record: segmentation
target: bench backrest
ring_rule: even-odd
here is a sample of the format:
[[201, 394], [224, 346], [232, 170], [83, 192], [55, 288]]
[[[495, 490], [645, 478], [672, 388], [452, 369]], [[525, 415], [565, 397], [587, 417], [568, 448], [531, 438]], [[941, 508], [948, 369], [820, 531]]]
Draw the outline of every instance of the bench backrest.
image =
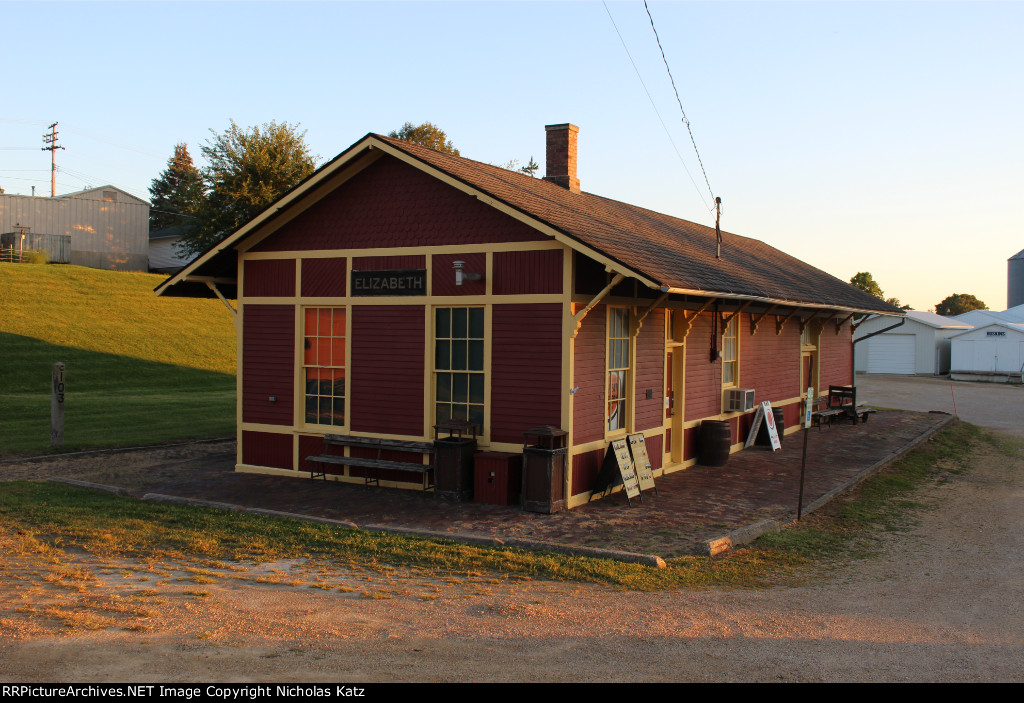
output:
[[828, 407], [839, 407], [848, 404], [856, 405], [856, 388], [852, 386], [833, 386], [829, 385]]

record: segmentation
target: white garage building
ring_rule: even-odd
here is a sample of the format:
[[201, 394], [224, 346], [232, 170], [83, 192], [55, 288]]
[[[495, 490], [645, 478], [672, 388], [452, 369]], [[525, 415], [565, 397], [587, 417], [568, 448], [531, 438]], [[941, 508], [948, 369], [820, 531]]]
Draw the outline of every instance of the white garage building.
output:
[[929, 312], [907, 310], [904, 325], [870, 338], [866, 336], [899, 323], [899, 319], [892, 316], [872, 316], [857, 327], [855, 334], [855, 371], [874, 374], [923, 375], [941, 375], [949, 372], [951, 360], [950, 337], [970, 330], [972, 325]]
[[997, 322], [959, 333], [952, 337], [952, 368], [950, 374], [953, 380], [962, 380], [1020, 383], [1024, 380], [1024, 323]]

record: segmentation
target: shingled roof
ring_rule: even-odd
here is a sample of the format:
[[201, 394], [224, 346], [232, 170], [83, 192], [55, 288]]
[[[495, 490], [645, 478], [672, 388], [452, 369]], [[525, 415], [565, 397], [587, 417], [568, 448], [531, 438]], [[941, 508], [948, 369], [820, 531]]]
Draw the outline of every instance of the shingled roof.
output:
[[288, 209], [295, 200], [316, 187], [335, 172], [375, 146], [431, 171], [436, 171], [520, 213], [525, 221], [543, 225], [616, 263], [646, 283], [667, 292], [758, 300], [767, 302], [899, 314], [901, 310], [759, 240], [723, 232], [722, 258], [716, 258], [716, 233], [712, 228], [585, 192], [576, 192], [542, 179], [371, 133], [327, 164], [256, 219], [198, 258], [193, 264], [157, 288], [159, 294], [171, 293], [169, 288], [188, 279], [189, 274], [224, 275], [229, 269], [227, 245]]
[[575, 193], [545, 180], [383, 136], [372, 135], [412, 157], [430, 165], [538, 220], [542, 221], [579, 242], [602, 253], [662, 287], [700, 294], [715, 294], [885, 312], [900, 313], [899, 309], [837, 278], [758, 240], [723, 231], [722, 258], [716, 258], [717, 239], [715, 229], [586, 192]]

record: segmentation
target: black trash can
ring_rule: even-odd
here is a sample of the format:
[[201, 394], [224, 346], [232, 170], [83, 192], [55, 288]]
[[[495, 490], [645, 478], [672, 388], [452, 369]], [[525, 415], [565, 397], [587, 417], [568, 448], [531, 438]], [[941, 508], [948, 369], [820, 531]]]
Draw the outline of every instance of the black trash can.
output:
[[698, 463], [705, 466], [724, 466], [727, 462], [729, 457], [731, 444], [731, 429], [729, 421], [709, 420], [701, 421], [698, 451]]
[[[567, 432], [557, 427], [547, 425], [534, 428], [524, 433], [523, 466], [521, 498], [523, 511], [551, 514], [564, 511], [566, 507], [564, 482], [566, 474], [566, 464], [567, 450], [566, 444]], [[530, 437], [536, 438], [535, 442], [531, 445]]]
[[434, 446], [435, 498], [439, 500], [448, 500], [458, 502], [472, 502], [474, 497], [474, 455], [477, 450], [477, 427], [472, 423], [460, 421], [451, 421], [434, 426], [435, 435]]

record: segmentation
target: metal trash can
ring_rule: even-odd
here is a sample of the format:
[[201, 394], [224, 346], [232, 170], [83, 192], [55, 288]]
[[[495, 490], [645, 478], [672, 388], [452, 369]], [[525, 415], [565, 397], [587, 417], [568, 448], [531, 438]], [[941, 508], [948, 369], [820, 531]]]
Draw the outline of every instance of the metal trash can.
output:
[[[552, 514], [563, 511], [566, 507], [564, 483], [566, 474], [567, 440], [567, 431], [550, 425], [546, 425], [533, 428], [524, 433], [522, 492], [522, 507], [524, 511]], [[537, 440], [533, 443], [529, 442], [531, 437]]]
[[[473, 481], [474, 467], [474, 455], [477, 450], [477, 429], [475, 424], [464, 421], [448, 421], [434, 426], [435, 498], [439, 500], [450, 500], [458, 502], [472, 502], [474, 495]], [[441, 432], [447, 435], [441, 437]]]

